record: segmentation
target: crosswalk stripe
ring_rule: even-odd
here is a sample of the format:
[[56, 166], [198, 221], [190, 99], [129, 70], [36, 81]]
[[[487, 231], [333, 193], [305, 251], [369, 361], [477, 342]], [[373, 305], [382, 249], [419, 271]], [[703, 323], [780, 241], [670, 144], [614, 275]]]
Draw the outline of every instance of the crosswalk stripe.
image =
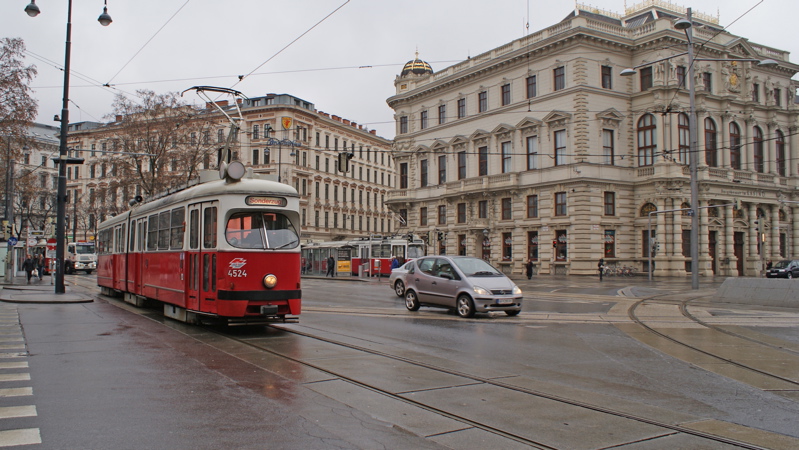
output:
[[12, 345], [0, 345], [0, 350], [10, 350], [15, 349], [24, 348], [24, 343], [20, 343], [22, 344]]
[[43, 443], [42, 442], [39, 428], [32, 428], [30, 429], [18, 429], [14, 430], [0, 431], [0, 447], [5, 447], [26, 445], [39, 444]]
[[30, 381], [30, 374], [26, 373], [17, 373], [15, 374], [0, 374], [0, 382], [9, 381]]
[[0, 342], [6, 343], [17, 342], [24, 342], [24, 338], [21, 336], [14, 337], [8, 336], [10, 337], [0, 337]]
[[11, 418], [28, 417], [32, 417], [37, 416], [36, 406], [31, 405], [25, 405], [23, 406], [0, 407], [0, 419]]
[[28, 356], [24, 353], [16, 352], [12, 352], [14, 353], [0, 353], [0, 358], [18, 358], [24, 357]]
[[0, 362], [0, 369], [8, 369], [27, 368], [29, 367], [28, 362], [22, 361], [18, 362]]
[[32, 387], [22, 387], [18, 388], [0, 388], [0, 398], [7, 397], [13, 397], [26, 396], [33, 395], [32, 391]]

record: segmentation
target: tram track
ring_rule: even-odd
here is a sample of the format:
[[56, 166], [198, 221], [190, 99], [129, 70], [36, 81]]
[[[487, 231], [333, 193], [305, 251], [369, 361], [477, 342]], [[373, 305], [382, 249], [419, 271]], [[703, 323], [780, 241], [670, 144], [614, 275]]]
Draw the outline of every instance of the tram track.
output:
[[[700, 299], [685, 299], [677, 301], [669, 301], [666, 297], [670, 294], [661, 294], [642, 299], [634, 303], [628, 310], [628, 316], [636, 324], [650, 333], [679, 346], [686, 348], [699, 354], [757, 375], [763, 377], [785, 383], [794, 390], [799, 390], [799, 380], [771, 372], [723, 355], [709, 351], [697, 345], [692, 344], [663, 330], [669, 329], [678, 334], [681, 328], [674, 326], [667, 326], [661, 323], [659, 328], [648, 324], [637, 313], [638, 309], [647, 304], [655, 302], [663, 304], [676, 305], [682, 316], [693, 323], [713, 332], [762, 346], [795, 358], [799, 357], [799, 351], [789, 348], [785, 345], [779, 345], [741, 333], [731, 331], [709, 323], [697, 317], [688, 310], [688, 304]], [[701, 367], [701, 363], [689, 361]], [[741, 381], [751, 384], [751, 380], [744, 381], [742, 378]], [[760, 384], [769, 384], [766, 380]]]
[[[530, 396], [555, 402], [582, 410], [627, 420], [646, 426], [655, 426], [663, 431], [641, 441], [655, 440], [681, 434], [740, 448], [755, 449], [767, 448], [732, 437], [723, 436], [699, 429], [691, 428], [691, 424], [671, 423], [645, 416], [597, 404], [516, 385], [502, 380], [509, 377], [491, 378], [426, 362], [420, 359], [395, 354], [361, 345], [357, 345], [343, 340], [351, 337], [345, 336], [341, 339], [319, 336], [326, 331], [303, 325], [286, 326], [281, 324], [273, 324], [268, 327], [305, 339], [311, 339], [315, 341], [433, 371], [439, 374], [463, 378], [476, 385], [483, 385], [501, 389], [513, 394]], [[485, 421], [476, 420], [463, 414], [410, 398], [407, 392], [397, 393], [378, 383], [371, 383], [339, 371], [331, 370], [323, 364], [316, 363], [280, 350], [279, 346], [275, 348], [270, 347], [266, 338], [265, 343], [255, 342], [260, 338], [241, 338], [214, 327], [202, 327], [206, 331], [248, 347], [323, 373], [359, 388], [364, 389], [391, 400], [400, 402], [461, 423], [466, 427], [472, 427], [533, 448], [547, 449], [564, 447], [532, 438]], [[88, 280], [81, 280], [76, 285], [88, 288]], [[616, 443], [620, 446], [636, 442], [635, 441]], [[573, 416], [585, 415], [575, 410]], [[216, 346], [215, 342], [206, 342], [207, 345]], [[243, 356], [238, 354], [237, 358], [247, 359]], [[225, 351], [222, 345], [219, 350]], [[97, 297], [105, 299], [105, 295]], [[573, 431], [579, 433], [579, 428]], [[304, 330], [296, 329], [301, 326]]]

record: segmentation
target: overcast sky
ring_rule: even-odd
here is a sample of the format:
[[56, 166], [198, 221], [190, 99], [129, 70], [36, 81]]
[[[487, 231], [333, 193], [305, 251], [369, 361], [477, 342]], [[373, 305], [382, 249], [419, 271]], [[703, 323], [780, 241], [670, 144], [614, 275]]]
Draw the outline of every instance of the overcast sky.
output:
[[[394, 136], [393, 113], [385, 100], [395, 93], [393, 80], [417, 49], [420, 57], [438, 70], [524, 36], [529, 7], [529, 33], [557, 24], [575, 8], [573, 1], [509, 0], [478, 1], [470, 0], [301, 0], [287, 1], [255, 0], [108, 0], [108, 11], [115, 22], [104, 28], [96, 20], [102, 10], [103, 0], [75, 0], [73, 7], [72, 63], [70, 121], [105, 121], [116, 93], [132, 94], [140, 88], [158, 92], [181, 91], [195, 85], [233, 87], [251, 98], [270, 93], [288, 93], [315, 104], [317, 109], [366, 125], [388, 139]], [[27, 63], [36, 65], [40, 73], [32, 85], [39, 103], [39, 122], [56, 125], [51, 119], [61, 111], [67, 0], [37, 0], [42, 14], [32, 19], [23, 11], [29, 0], [1, 0], [0, 5], [0, 33], [5, 37], [23, 37], [28, 50]], [[690, 5], [694, 11], [720, 16], [720, 25], [750, 41], [792, 52], [792, 62], [799, 63], [799, 41], [796, 30], [799, 4], [796, 0], [696, 0]], [[622, 14], [625, 0], [593, 0], [590, 5]], [[186, 93], [188, 101], [202, 102], [195, 94]]]

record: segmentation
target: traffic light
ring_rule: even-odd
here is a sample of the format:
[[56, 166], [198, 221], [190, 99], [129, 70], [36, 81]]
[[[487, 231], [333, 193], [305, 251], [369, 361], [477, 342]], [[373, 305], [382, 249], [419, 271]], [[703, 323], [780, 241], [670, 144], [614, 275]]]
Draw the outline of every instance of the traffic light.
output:
[[756, 220], [754, 222], [756, 232], [759, 232], [759, 222], [760, 221]]
[[444, 233], [439, 231], [437, 234], [438, 241], [443, 241], [444, 239]]
[[344, 151], [346, 152], [339, 153], [338, 158], [338, 171], [345, 173], [349, 172], [349, 160], [354, 157], [354, 153]]
[[734, 210], [740, 210], [741, 208], [741, 200], [737, 198], [733, 200], [733, 204]]
[[413, 235], [412, 233], [408, 233], [407, 235], [407, 239], [408, 243], [412, 243], [413, 241]]
[[556, 248], [557, 246], [557, 240], [553, 240], [552, 242], [553, 244], [553, 248]]
[[3, 229], [4, 237], [7, 239], [12, 236], [12, 228], [8, 220], [4, 220], [2, 223], [3, 225]]

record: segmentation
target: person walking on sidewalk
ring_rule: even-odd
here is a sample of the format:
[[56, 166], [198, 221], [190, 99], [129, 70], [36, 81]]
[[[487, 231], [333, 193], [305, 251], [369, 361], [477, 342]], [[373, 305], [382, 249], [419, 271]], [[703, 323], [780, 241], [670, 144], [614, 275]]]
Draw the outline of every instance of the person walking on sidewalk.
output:
[[25, 271], [27, 278], [27, 284], [31, 284], [32, 271], [36, 268], [36, 264], [34, 260], [29, 253], [26, 257], [22, 265], [22, 269]]
[[327, 262], [327, 269], [326, 278], [329, 274], [331, 277], [335, 277], [335, 260], [333, 256], [332, 255], [328, 257]]
[[605, 265], [605, 263], [604, 258], [600, 258], [598, 264], [599, 278], [602, 282]]
[[526, 265], [526, 275], [529, 281], [530, 280], [531, 280], [533, 273], [533, 269], [534, 265], [532, 259], [528, 259], [528, 261]]
[[36, 269], [37, 269], [39, 279], [41, 282], [44, 272], [44, 259], [43, 255], [39, 254], [37, 254], [35, 258]]

